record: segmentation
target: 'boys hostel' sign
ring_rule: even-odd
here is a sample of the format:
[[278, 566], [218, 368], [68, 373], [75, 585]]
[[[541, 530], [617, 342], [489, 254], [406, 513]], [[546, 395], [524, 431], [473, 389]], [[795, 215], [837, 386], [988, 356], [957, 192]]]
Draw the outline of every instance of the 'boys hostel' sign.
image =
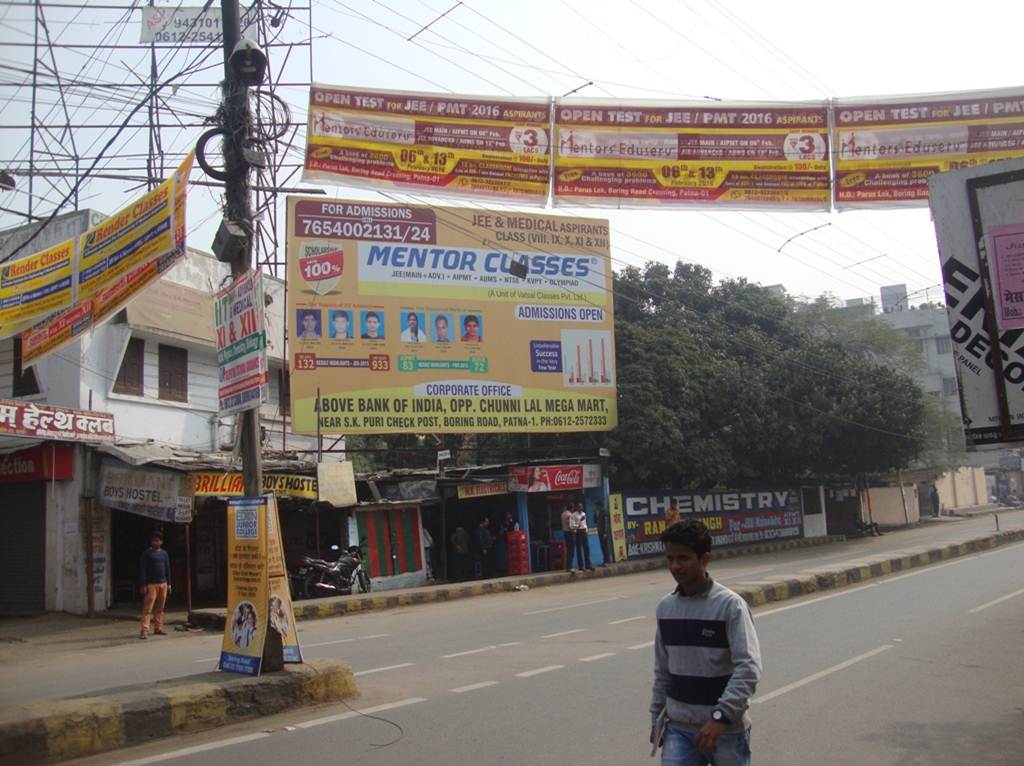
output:
[[698, 518], [708, 527], [715, 547], [803, 537], [803, 516], [799, 493], [794, 490], [753, 490], [747, 491], [679, 492], [651, 494], [617, 494], [610, 497], [612, 510], [621, 509], [624, 515], [628, 558], [662, 555], [664, 549], [660, 537], [666, 526], [666, 519], [674, 499], [680, 520], [690, 517]]

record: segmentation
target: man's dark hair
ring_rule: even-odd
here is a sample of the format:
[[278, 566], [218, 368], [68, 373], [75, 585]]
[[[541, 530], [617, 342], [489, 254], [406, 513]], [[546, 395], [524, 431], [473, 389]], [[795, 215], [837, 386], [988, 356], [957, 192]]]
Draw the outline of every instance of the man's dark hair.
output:
[[164, 540], [164, 536], [163, 531], [159, 529], [155, 529], [151, 534], [151, 539], [159, 539], [162, 541]]
[[687, 520], [678, 522], [668, 527], [662, 534], [660, 538], [662, 543], [671, 543], [691, 548], [699, 557], [710, 552], [712, 545], [712, 538], [707, 528], [701, 521], [694, 519]]

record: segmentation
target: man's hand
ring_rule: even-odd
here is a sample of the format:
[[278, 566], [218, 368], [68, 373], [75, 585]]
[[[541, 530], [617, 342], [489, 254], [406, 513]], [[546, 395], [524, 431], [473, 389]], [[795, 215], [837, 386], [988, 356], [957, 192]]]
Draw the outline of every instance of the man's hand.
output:
[[709, 720], [703, 726], [698, 733], [695, 742], [696, 747], [700, 752], [711, 755], [717, 748], [720, 737], [725, 732], [726, 724]]
[[650, 732], [649, 739], [650, 744], [655, 744], [656, 727], [652, 725]]

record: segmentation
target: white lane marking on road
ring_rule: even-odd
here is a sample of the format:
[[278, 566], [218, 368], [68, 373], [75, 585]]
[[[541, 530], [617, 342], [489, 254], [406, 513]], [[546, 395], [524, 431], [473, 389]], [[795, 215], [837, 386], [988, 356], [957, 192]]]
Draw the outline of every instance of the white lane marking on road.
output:
[[652, 640], [644, 643], [637, 644], [627, 647], [630, 650], [637, 650], [641, 649], [648, 648], [654, 645], [655, 641]]
[[366, 636], [359, 637], [360, 640], [367, 640], [381, 638], [390, 637], [391, 634], [387, 633], [380, 633], [382, 634], [377, 634]]
[[938, 564], [924, 566], [913, 571], [892, 576], [886, 576], [885, 579], [880, 580], [878, 584], [882, 585], [921, 575], [930, 573], [940, 569], [965, 563], [971, 560], [971, 558], [958, 558], [958, 559]]
[[564, 665], [552, 665], [536, 669], [515, 674], [518, 677], [525, 678], [557, 670], [564, 668]]
[[625, 596], [616, 596], [608, 598], [600, 599], [573, 604], [531, 611], [522, 613], [523, 616], [528, 616], [547, 613], [555, 611], [571, 609], [596, 604], [609, 602], [622, 599]]
[[399, 664], [369, 669], [360, 671], [353, 673], [354, 676], [358, 676], [381, 672], [412, 666], [416, 663], [408, 662]]
[[492, 686], [497, 685], [498, 681], [485, 681], [487, 682], [482, 682], [459, 687], [448, 690], [454, 693], [463, 693]]
[[332, 723], [353, 718], [358, 716], [369, 715], [426, 701], [426, 698], [418, 697], [413, 697], [394, 702], [354, 711], [350, 711], [336, 715], [310, 720], [296, 724], [297, 727], [305, 729], [320, 725]]
[[495, 650], [498, 648], [495, 644], [490, 646], [469, 650], [443, 655], [440, 657], [447, 659], [480, 653]]
[[554, 633], [550, 634], [546, 634], [541, 636], [542, 639], [546, 639], [560, 637], [585, 631], [587, 629], [581, 628], [579, 629], [573, 629]]
[[844, 588], [834, 593], [828, 595], [815, 598], [762, 612], [757, 612], [753, 614], [755, 619], [806, 606], [871, 588], [878, 587], [879, 583], [871, 583], [866, 585], [850, 588]]
[[227, 747], [269, 737], [270, 733], [260, 732], [214, 742], [202, 745], [194, 746], [156, 755], [128, 761], [121, 762], [116, 766], [140, 766], [183, 757], [220, 748]]
[[796, 689], [840, 671], [884, 652], [894, 647], [894, 644], [886, 644], [879, 647], [809, 676], [775, 690], [763, 696], [758, 696], [751, 700], [751, 704], [757, 704], [769, 701]]
[[347, 638], [343, 639], [339, 639], [328, 641], [312, 643], [301, 643], [302, 648], [310, 648], [330, 645], [351, 642], [355, 641], [355, 638]]
[[522, 645], [522, 641], [511, 641], [513, 642], [508, 642], [502, 643], [497, 646], [501, 647], [505, 647]]
[[1024, 589], [1021, 589], [1003, 596], [974, 608], [970, 609], [968, 613], [977, 613], [992, 606], [994, 606], [1024, 593]]
[[638, 620], [643, 620], [648, 618], [642, 615], [633, 617], [610, 621], [607, 625], [616, 625]]
[[589, 662], [613, 656], [615, 656], [615, 652], [606, 652], [582, 658], [579, 659], [579, 662]]

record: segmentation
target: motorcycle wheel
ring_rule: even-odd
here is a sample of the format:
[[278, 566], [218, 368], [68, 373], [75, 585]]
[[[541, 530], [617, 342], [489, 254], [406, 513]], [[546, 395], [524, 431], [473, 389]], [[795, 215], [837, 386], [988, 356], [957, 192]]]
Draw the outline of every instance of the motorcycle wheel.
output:
[[304, 595], [306, 599], [317, 597], [316, 586], [321, 580], [321, 576], [319, 572], [309, 572], [306, 576], [303, 586]]
[[364, 570], [360, 569], [358, 573], [358, 584], [360, 592], [367, 593], [371, 591], [371, 581], [369, 575]]

